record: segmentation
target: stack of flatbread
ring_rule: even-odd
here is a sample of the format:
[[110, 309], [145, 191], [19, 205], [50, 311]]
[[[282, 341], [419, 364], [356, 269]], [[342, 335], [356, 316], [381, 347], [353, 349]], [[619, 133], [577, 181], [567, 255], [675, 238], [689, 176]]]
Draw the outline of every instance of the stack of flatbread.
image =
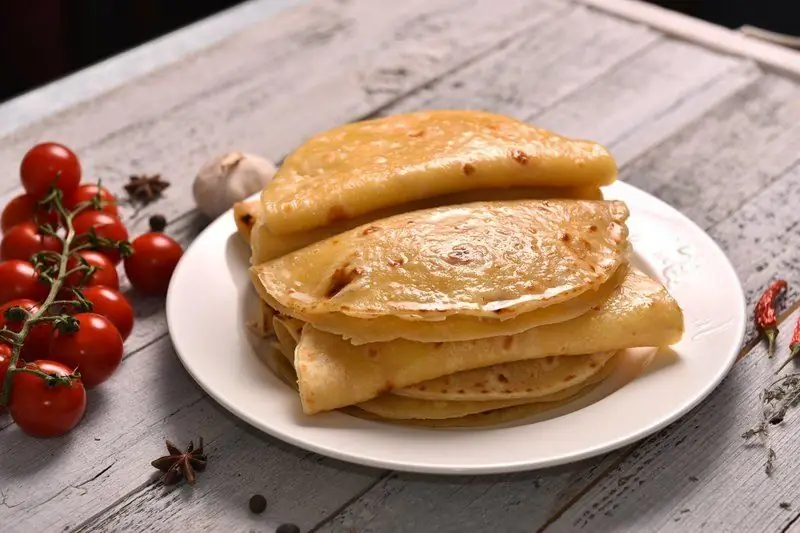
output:
[[568, 139], [509, 118], [481, 112], [435, 110], [349, 124], [310, 139], [289, 156], [257, 202], [238, 204], [234, 211], [240, 232], [252, 245], [252, 279], [262, 301], [261, 333], [276, 335], [283, 357], [275, 368], [287, 382], [297, 387], [305, 414], [341, 409], [356, 416], [432, 426], [474, 426], [513, 420], [558, 406], [588, 392], [613, 372], [623, 350], [643, 346], [662, 347], [679, 341], [683, 330], [682, 310], [662, 286], [630, 265], [626, 206], [620, 201], [604, 201], [600, 187], [616, 180], [616, 165], [606, 150], [596, 143]]

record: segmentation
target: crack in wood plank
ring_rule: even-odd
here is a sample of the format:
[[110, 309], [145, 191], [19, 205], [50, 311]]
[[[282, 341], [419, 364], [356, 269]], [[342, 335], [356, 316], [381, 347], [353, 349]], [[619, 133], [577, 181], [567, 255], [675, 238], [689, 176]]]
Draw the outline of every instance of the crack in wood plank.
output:
[[790, 521], [781, 529], [780, 533], [784, 533], [788, 532], [791, 527], [799, 520], [800, 520], [800, 512], [797, 512], [791, 521]]

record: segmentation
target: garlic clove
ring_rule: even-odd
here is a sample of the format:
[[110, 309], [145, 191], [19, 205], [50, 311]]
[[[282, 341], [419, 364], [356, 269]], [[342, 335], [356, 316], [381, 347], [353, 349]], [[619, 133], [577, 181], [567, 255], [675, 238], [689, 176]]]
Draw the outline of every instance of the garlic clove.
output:
[[199, 210], [206, 215], [214, 219], [232, 207], [235, 203], [243, 200], [256, 193], [260, 192], [272, 179], [276, 171], [275, 165], [270, 161], [261, 157], [237, 151], [233, 151], [213, 159], [202, 166], [194, 180], [193, 187], [193, 195]]

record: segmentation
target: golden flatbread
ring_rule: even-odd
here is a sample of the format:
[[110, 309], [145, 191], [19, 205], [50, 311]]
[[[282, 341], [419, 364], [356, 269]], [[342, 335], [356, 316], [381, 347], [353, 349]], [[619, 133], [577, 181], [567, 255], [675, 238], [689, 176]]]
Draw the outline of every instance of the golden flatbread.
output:
[[[311, 321], [315, 328], [339, 335], [357, 345], [373, 342], [384, 342], [400, 338], [422, 342], [450, 342], [517, 334], [532, 328], [573, 319], [579, 316], [607, 299], [620, 285], [628, 274], [628, 265], [621, 265], [609, 280], [596, 289], [592, 289], [568, 301], [518, 315], [506, 320], [471, 316], [452, 315], [438, 321], [412, 321], [390, 315], [367, 319], [354, 318], [340, 313], [332, 313], [310, 316], [299, 314], [303, 319]], [[291, 311], [277, 304], [281, 312], [288, 315]]]
[[366, 401], [391, 391], [458, 372], [514, 361], [561, 355], [577, 355], [643, 346], [665, 346], [679, 341], [683, 331], [682, 311], [661, 284], [638, 272], [633, 270], [620, 287], [598, 309], [594, 309], [573, 320], [531, 329], [516, 335], [448, 343], [423, 343], [401, 340], [355, 346], [336, 335], [320, 331], [310, 325], [305, 326], [295, 354], [301, 400], [305, 413], [310, 414]]
[[[372, 401], [339, 409], [343, 412], [352, 416], [369, 420], [403, 425], [433, 428], [460, 428], [494, 426], [519, 420], [552, 411], [571, 403], [591, 392], [616, 369], [618, 355], [605, 364], [600, 372], [585, 382], [537, 401], [490, 410], [486, 410], [458, 417], [430, 416], [424, 418], [407, 416], [413, 413], [387, 409], [376, 408], [371, 405]], [[435, 415], [439, 413], [435, 410], [422, 410], [419, 412]], [[473, 402], [446, 402], [452, 404]]]
[[622, 202], [570, 200], [521, 200], [501, 202], [482, 202], [417, 211], [374, 222], [320, 242], [280, 258], [251, 268], [254, 284], [264, 300], [280, 311], [313, 322], [313, 314], [337, 313], [364, 319], [393, 314], [411, 320], [439, 320], [453, 314], [507, 319], [522, 313], [565, 302], [604, 284], [628, 257], [627, 229], [624, 223], [629, 213]]
[[[554, 402], [573, 396], [589, 383], [598, 382], [597, 375], [605, 376], [615, 367], [613, 353], [529, 360], [453, 374], [454, 381], [467, 380], [474, 389], [472, 382], [479, 379], [484, 380], [478, 386], [491, 389], [490, 381], [500, 375], [509, 375], [511, 379], [508, 386], [524, 394], [533, 385], [537, 394], [519, 397], [495, 399], [483, 397], [478, 400], [471, 400], [455, 395], [452, 400], [440, 399], [420, 399], [391, 393], [357, 404], [358, 408], [385, 418], [400, 419], [441, 419], [467, 416], [472, 414], [500, 409], [533, 402]], [[293, 368], [296, 345], [301, 334], [302, 324], [298, 320], [276, 316], [274, 327], [279, 343], [279, 348], [284, 358], [283, 362], [272, 360], [270, 365], [280, 378], [297, 390], [297, 377]], [[565, 359], [564, 364], [553, 363], [554, 359]]]
[[463, 371], [393, 390], [393, 394], [415, 399], [437, 401], [478, 401], [520, 399], [532, 399], [556, 393], [584, 381], [596, 373], [616, 352], [610, 351], [586, 355], [554, 356], [516, 361]]
[[[265, 223], [257, 215], [261, 208], [259, 201], [251, 201], [239, 208], [239, 217], [237, 223], [240, 234], [252, 247], [251, 264], [256, 265], [365, 224], [399, 214], [429, 208], [475, 202], [522, 199], [574, 199], [603, 200], [603, 194], [598, 187], [542, 187], [499, 189], [482, 189], [463, 191], [388, 207], [366, 213], [358, 217], [334, 222], [319, 228], [287, 234], [276, 234], [270, 231]], [[248, 226], [248, 222], [255, 222], [255, 227]]]
[[480, 111], [443, 110], [411, 113], [348, 124], [314, 136], [289, 155], [261, 197], [265, 225], [276, 235], [290, 234], [322, 227], [387, 207], [465, 190], [519, 187], [596, 187], [612, 183], [618, 174], [615, 162], [606, 149], [594, 142], [569, 139], [508, 117]]

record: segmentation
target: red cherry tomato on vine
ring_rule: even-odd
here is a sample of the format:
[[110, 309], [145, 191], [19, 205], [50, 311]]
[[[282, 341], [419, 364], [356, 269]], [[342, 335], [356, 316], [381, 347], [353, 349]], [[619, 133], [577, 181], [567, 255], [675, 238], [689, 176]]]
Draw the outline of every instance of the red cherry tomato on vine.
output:
[[37, 198], [45, 196], [54, 184], [66, 194], [78, 187], [81, 177], [81, 168], [78, 158], [69, 148], [57, 143], [48, 142], [36, 145], [25, 154], [20, 166], [21, 183], [27, 192]]
[[87, 388], [95, 387], [108, 379], [120, 364], [123, 354], [123, 340], [118, 330], [108, 318], [95, 313], [81, 313], [74, 315], [80, 325], [80, 329], [73, 333], [64, 333], [58, 330], [54, 337], [51, 352], [51, 358], [72, 368], [77, 368], [81, 375], [81, 379]]
[[[52, 337], [52, 327], [46, 323], [41, 323], [32, 327], [29, 331], [24, 341], [21, 356], [27, 361], [31, 361], [36, 359], [45, 358], [49, 356]], [[31, 314], [37, 312], [39, 308], [38, 304], [32, 300], [26, 299], [19, 299], [10, 301], [0, 306], [0, 329], [6, 327], [14, 332], [19, 332], [23, 326], [23, 321], [10, 320], [6, 318], [6, 311], [12, 307], [21, 307], [28, 310]]]
[[[101, 285], [111, 287], [115, 289], [119, 289], [119, 278], [114, 263], [106, 256], [96, 251], [88, 250], [83, 250], [74, 254], [83, 257], [89, 265], [96, 268], [95, 272], [87, 279], [84, 279], [85, 272], [74, 272], [67, 277], [65, 283], [65, 287], [88, 287]], [[73, 256], [68, 260], [68, 269], [72, 269], [79, 265], [79, 260]]]
[[0, 262], [0, 305], [12, 300], [23, 298], [30, 299], [36, 301], [41, 301], [46, 298], [49, 292], [49, 288], [48, 284], [40, 280], [37, 272], [33, 265], [29, 262], [16, 259]]
[[107, 203], [100, 210], [113, 216], [118, 216], [117, 201], [114, 195], [106, 189], [95, 184], [85, 184], [64, 195], [63, 204], [66, 209], [71, 211], [75, 209], [79, 203], [93, 200], [99, 194], [101, 200]]
[[0, 226], [3, 232], [6, 232], [21, 222], [34, 221], [40, 224], [48, 223], [55, 228], [58, 224], [59, 217], [57, 212], [53, 211], [49, 211], [43, 206], [39, 206], [35, 197], [29, 194], [26, 194], [13, 198], [5, 207], [2, 212], [2, 216], [0, 220]]
[[117, 329], [123, 341], [127, 339], [131, 332], [134, 324], [134, 312], [131, 305], [124, 295], [114, 288], [102, 286], [92, 286], [83, 290], [84, 297], [93, 304], [93, 308], [92, 312], [103, 316], [109, 319]]
[[[128, 240], [128, 233], [123, 223], [116, 217], [100, 211], [85, 211], [76, 216], [73, 223], [76, 235], [81, 236], [76, 240], [79, 242], [85, 242], [88, 240], [87, 236], [92, 228], [98, 237], [104, 238], [116, 241], [124, 241]], [[116, 249], [110, 248], [101, 248], [96, 250], [107, 256], [114, 264], [118, 264], [121, 259], [121, 255]]]
[[[9, 407], [9, 412], [13, 420], [25, 434], [36, 437], [54, 437], [62, 435], [74, 428], [80, 421], [84, 414], [86, 406], [86, 391], [80, 379], [71, 379], [68, 384], [50, 384], [41, 376], [25, 372], [16, 372], [13, 378]], [[51, 376], [60, 376], [68, 379], [73, 370], [57, 362], [46, 360], [37, 360], [32, 363], [25, 364], [25, 368], [37, 369]]]
[[142, 292], [152, 294], [166, 294], [172, 274], [182, 255], [183, 251], [179, 243], [164, 234], [152, 232], [141, 235], [132, 241], [133, 254], [125, 259], [124, 265], [126, 274], [134, 287]]
[[[10, 346], [4, 344], [0, 344], [0, 395], [2, 395], [4, 388], [4, 382], [8, 369], [10, 365], [12, 350]], [[4, 412], [4, 407], [0, 405], [0, 413]]]
[[62, 251], [62, 244], [60, 240], [55, 237], [41, 234], [36, 225], [32, 222], [23, 222], [16, 225], [3, 235], [2, 241], [0, 241], [0, 260], [18, 259], [28, 261], [38, 252], [48, 250], [58, 252]]

